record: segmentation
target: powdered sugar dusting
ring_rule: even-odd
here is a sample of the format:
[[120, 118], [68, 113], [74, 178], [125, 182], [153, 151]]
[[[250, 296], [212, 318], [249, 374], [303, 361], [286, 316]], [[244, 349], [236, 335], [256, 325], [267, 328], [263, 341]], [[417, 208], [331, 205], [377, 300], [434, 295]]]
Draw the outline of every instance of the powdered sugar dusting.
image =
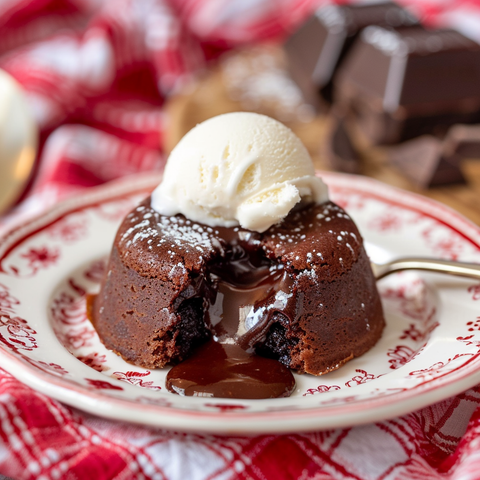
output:
[[[275, 242], [272, 246], [276, 248], [276, 254], [284, 259], [286, 266], [301, 272], [302, 276], [309, 275], [313, 277], [320, 274], [320, 270], [328, 266], [338, 265], [341, 270], [348, 269], [348, 265], [358, 258], [358, 247], [360, 243], [356, 233], [350, 231], [351, 227], [346, 224], [345, 220], [351, 221], [339, 206], [330, 201], [318, 206], [299, 210], [290, 215], [286, 225], [277, 225], [270, 237]], [[316, 269], [316, 273], [304, 273]]]
[[[128, 256], [130, 250], [139, 248], [141, 243], [151, 252], [158, 248], [167, 253], [172, 260], [178, 255], [183, 257], [194, 252], [199, 252], [201, 260], [203, 255], [207, 257], [215, 251], [223, 253], [223, 247], [217, 236], [219, 232], [211, 228], [191, 221], [182, 216], [163, 216], [144, 205], [140, 205], [126, 217], [126, 222], [120, 236], [119, 243], [120, 248], [124, 250], [123, 255]], [[184, 264], [178, 263], [172, 268], [177, 270]]]
[[298, 278], [306, 277], [310, 279], [311, 280], [316, 280], [317, 278], [317, 274], [314, 267], [310, 269], [306, 269], [300, 272], [297, 277]]

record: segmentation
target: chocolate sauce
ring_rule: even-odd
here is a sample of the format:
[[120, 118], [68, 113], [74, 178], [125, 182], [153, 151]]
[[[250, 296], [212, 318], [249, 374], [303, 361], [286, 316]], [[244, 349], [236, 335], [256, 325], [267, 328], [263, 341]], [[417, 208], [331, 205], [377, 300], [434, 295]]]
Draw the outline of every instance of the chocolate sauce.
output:
[[254, 351], [255, 344], [262, 340], [270, 325], [269, 320], [273, 311], [285, 306], [290, 288], [290, 278], [281, 265], [276, 264], [267, 259], [258, 251], [249, 251], [235, 243], [227, 252], [225, 260], [211, 267], [211, 273], [217, 288], [216, 300], [211, 304], [208, 310], [207, 321], [216, 341], [223, 343], [230, 343], [234, 342], [250, 353]]
[[278, 265], [270, 261], [259, 251], [246, 249], [238, 243], [234, 242], [228, 248], [224, 259], [219, 263], [211, 266], [210, 273], [217, 292], [215, 300], [209, 305], [205, 320], [213, 335], [213, 339], [199, 348], [191, 357], [171, 369], [167, 376], [166, 384], [169, 391], [183, 395], [228, 398], [270, 398], [289, 396], [295, 387], [295, 380], [290, 370], [278, 361], [254, 355], [255, 344], [265, 337], [270, 325], [270, 319], [273, 313], [285, 307], [289, 289], [290, 281], [288, 274]]
[[224, 344], [211, 340], [195, 351], [191, 357], [171, 369], [167, 376], [166, 383], [167, 389], [171, 392], [186, 396], [251, 399], [287, 397], [292, 393], [295, 387], [295, 380], [289, 369], [277, 361], [248, 353], [237, 345]]

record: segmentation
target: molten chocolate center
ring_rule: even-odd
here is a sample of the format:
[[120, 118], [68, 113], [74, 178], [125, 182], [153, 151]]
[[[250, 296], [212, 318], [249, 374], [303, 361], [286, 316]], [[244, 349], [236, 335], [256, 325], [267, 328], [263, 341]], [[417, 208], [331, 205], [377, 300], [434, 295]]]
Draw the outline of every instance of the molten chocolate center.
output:
[[284, 308], [288, 299], [288, 286], [290, 280], [284, 269], [266, 259], [259, 251], [248, 251], [238, 244], [234, 244], [229, 248], [223, 261], [211, 267], [210, 273], [217, 290], [216, 298], [210, 305], [206, 313], [206, 322], [213, 334], [213, 339], [196, 350], [192, 356], [169, 371], [166, 383], [168, 391], [187, 396], [195, 396], [251, 399], [284, 397], [291, 394], [295, 386], [295, 380], [289, 369], [276, 360], [261, 357], [254, 354], [255, 344], [265, 336], [270, 324], [269, 320], [273, 312]]

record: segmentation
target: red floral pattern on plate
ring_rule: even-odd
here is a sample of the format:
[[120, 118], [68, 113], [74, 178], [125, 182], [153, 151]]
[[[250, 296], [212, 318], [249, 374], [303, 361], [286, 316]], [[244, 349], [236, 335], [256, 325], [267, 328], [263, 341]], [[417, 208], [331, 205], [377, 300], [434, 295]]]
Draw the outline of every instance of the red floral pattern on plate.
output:
[[144, 377], [148, 376], [152, 373], [150, 371], [142, 372], [130, 371], [125, 372], [114, 372], [113, 377], [117, 379], [131, 384], [140, 387], [158, 391], [162, 389], [162, 386], [154, 385], [154, 381], [145, 381]]
[[391, 231], [398, 231], [403, 227], [402, 221], [400, 216], [395, 214], [392, 210], [388, 210], [380, 216], [369, 223], [369, 228], [382, 232]]
[[86, 326], [79, 329], [71, 329], [65, 332], [59, 331], [56, 332], [57, 336], [63, 345], [68, 350], [77, 350], [83, 347], [91, 346], [91, 340], [95, 337], [95, 332], [89, 327]]
[[86, 236], [88, 232], [87, 227], [88, 223], [84, 215], [80, 214], [75, 216], [75, 218], [65, 218], [54, 224], [51, 228], [49, 232], [50, 235], [53, 239], [60, 240], [68, 244], [78, 241]]
[[27, 321], [19, 317], [11, 317], [8, 315], [0, 315], [0, 327], [7, 327], [6, 328], [7, 336], [4, 335], [1, 328], [0, 329], [0, 341], [6, 346], [11, 348], [16, 354], [20, 350], [29, 351], [38, 348], [36, 337], [37, 332], [29, 326]]
[[469, 327], [468, 330], [469, 332], [478, 331], [480, 331], [480, 316], [478, 316], [475, 321], [470, 321], [465, 324]]
[[6, 315], [14, 313], [16, 306], [20, 304], [19, 300], [15, 298], [9, 293], [9, 289], [4, 285], [0, 284], [0, 314]]
[[95, 389], [100, 390], [123, 390], [122, 386], [115, 385], [103, 380], [85, 378], [89, 385]]
[[356, 371], [359, 375], [354, 376], [352, 379], [345, 383], [345, 386], [350, 387], [363, 384], [381, 377], [382, 375], [376, 375], [369, 373], [367, 373], [367, 371], [360, 369], [356, 369]]
[[[433, 331], [433, 330], [439, 326], [439, 322], [429, 322], [429, 324], [421, 325], [425, 328], [418, 329], [420, 328], [415, 324], [410, 324], [408, 328], [404, 330], [402, 335], [400, 336], [400, 340], [410, 339], [416, 342], [422, 342], [426, 340], [430, 335]], [[433, 315], [437, 312], [433, 309], [432, 315], [428, 317], [429, 319], [433, 318]]]
[[35, 276], [39, 271], [47, 269], [57, 264], [60, 259], [60, 249], [56, 246], [48, 247], [44, 245], [39, 245], [34, 247], [27, 247], [16, 254], [7, 264], [3, 260], [0, 264], [0, 271], [7, 272], [11, 276], [26, 278]]
[[102, 259], [97, 261], [92, 262], [89, 268], [84, 272], [84, 277], [92, 282], [100, 284], [101, 280], [102, 280], [105, 273], [106, 267], [106, 260]]
[[[50, 315], [54, 331], [61, 343], [75, 356], [82, 356], [77, 350], [91, 345], [96, 334], [92, 326], [87, 317], [86, 310], [86, 295], [88, 287], [80, 282], [81, 278], [85, 277], [85, 273], [82, 268], [82, 273], [77, 277], [68, 277], [59, 290], [54, 296], [50, 305]], [[86, 271], [92, 268], [89, 264]]]
[[105, 366], [106, 360], [106, 355], [102, 355], [97, 352], [92, 352], [87, 355], [83, 356], [79, 356], [76, 358], [86, 365], [99, 372], [102, 372], [110, 369], [106, 364]]
[[458, 260], [464, 249], [464, 245], [460, 238], [454, 232], [444, 229], [440, 231], [436, 225], [423, 230], [422, 234], [427, 244], [432, 248], [434, 255], [443, 258], [453, 260]]
[[76, 297], [65, 292], [61, 292], [51, 303], [51, 307], [50, 308], [53, 321], [57, 323], [61, 323], [65, 325], [78, 325], [86, 321], [86, 316], [85, 301], [84, 297]]
[[462, 337], [457, 337], [456, 340], [464, 343], [468, 346], [475, 346], [480, 352], [480, 339], [475, 339], [475, 335], [468, 335], [470, 336]]
[[389, 361], [391, 369], [397, 369], [411, 361], [417, 353], [411, 347], [404, 345], [398, 345], [388, 350], [387, 355], [390, 359]]
[[480, 284], [476, 285], [474, 285], [469, 287], [468, 290], [468, 292], [472, 294], [472, 299], [475, 301], [480, 300]]
[[19, 300], [10, 294], [9, 288], [0, 283], [0, 341], [3, 345], [12, 349], [12, 351], [18, 354], [21, 351], [32, 351], [38, 347], [35, 336], [37, 332], [29, 326], [26, 320], [18, 316], [14, 316], [17, 308], [20, 304]]
[[30, 248], [29, 251], [21, 255], [24, 258], [28, 260], [31, 269], [33, 273], [36, 273], [39, 269], [46, 268], [54, 264], [58, 261], [60, 254], [58, 248], [51, 248], [45, 246], [38, 248]]
[[434, 301], [428, 291], [425, 281], [415, 276], [411, 273], [401, 272], [398, 276], [406, 276], [405, 282], [398, 282], [394, 287], [380, 288], [382, 298], [396, 300], [399, 302], [399, 308], [403, 314], [413, 319], [422, 321], [426, 323], [430, 323], [435, 315], [436, 307]]
[[437, 375], [442, 371], [448, 366], [451, 366], [451, 363], [460, 358], [469, 357], [473, 356], [473, 353], [464, 353], [462, 354], [458, 354], [451, 358], [450, 358], [444, 362], [443, 361], [437, 362], [429, 367], [424, 369], [411, 371], [408, 375], [413, 376], [423, 379], [426, 379], [432, 376]]
[[47, 373], [59, 376], [63, 376], [69, 373], [66, 369], [59, 365], [55, 363], [49, 363], [33, 359], [26, 357], [26, 360], [33, 366], [38, 369]]
[[303, 394], [303, 396], [311, 395], [332, 391], [340, 390], [341, 388], [340, 386], [336, 385], [329, 385], [331, 386], [325, 385], [321, 385], [316, 388], [310, 389], [308, 389], [306, 393]]

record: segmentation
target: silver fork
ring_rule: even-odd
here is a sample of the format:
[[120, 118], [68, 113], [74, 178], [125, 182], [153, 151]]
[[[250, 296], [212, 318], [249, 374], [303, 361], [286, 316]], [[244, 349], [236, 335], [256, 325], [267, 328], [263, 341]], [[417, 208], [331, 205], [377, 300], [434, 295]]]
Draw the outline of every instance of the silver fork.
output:
[[459, 262], [424, 258], [407, 257], [398, 259], [384, 264], [377, 264], [371, 261], [371, 265], [375, 278], [378, 280], [392, 273], [404, 270], [421, 270], [447, 274], [452, 275], [472, 278], [480, 280], [480, 264], [476, 264]]

